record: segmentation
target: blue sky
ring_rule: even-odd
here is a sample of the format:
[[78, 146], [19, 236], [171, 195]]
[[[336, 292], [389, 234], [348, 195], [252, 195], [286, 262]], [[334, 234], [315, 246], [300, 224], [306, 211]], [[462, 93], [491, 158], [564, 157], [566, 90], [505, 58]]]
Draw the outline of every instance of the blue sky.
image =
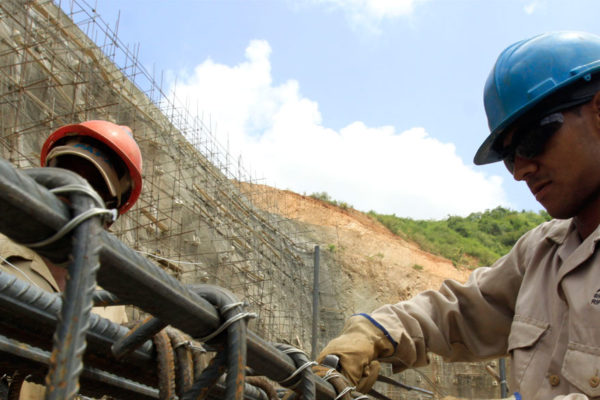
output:
[[488, 132], [482, 100], [483, 84], [498, 54], [511, 43], [550, 30], [581, 30], [599, 34], [600, 1], [594, 0], [209, 0], [202, 1], [100, 0], [95, 8], [105, 22], [114, 26], [120, 11], [118, 33], [123, 43], [140, 46], [139, 59], [148, 70], [164, 71], [171, 90], [176, 79], [175, 96], [184, 104], [189, 104], [209, 118], [219, 141], [265, 184], [306, 194], [325, 191], [334, 199], [349, 203], [358, 209], [425, 219], [468, 214], [502, 205], [513, 209], [540, 210], [524, 183], [514, 182], [502, 165], [473, 166], [472, 157]]

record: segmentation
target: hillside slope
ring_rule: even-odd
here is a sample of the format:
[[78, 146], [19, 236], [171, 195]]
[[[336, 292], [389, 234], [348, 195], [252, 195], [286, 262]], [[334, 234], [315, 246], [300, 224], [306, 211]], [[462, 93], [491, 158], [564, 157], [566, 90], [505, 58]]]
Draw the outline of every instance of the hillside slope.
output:
[[370, 311], [373, 307], [383, 303], [394, 302], [408, 298], [422, 290], [438, 288], [444, 279], [454, 279], [465, 282], [469, 273], [468, 269], [454, 267], [450, 260], [423, 251], [415, 244], [396, 236], [380, 223], [363, 213], [350, 208], [344, 209], [311, 197], [302, 195], [286, 190], [279, 190], [260, 184], [261, 196], [254, 196], [252, 200], [256, 206], [270, 212], [298, 222], [304, 226], [306, 236], [321, 246], [321, 253], [328, 253], [336, 261], [351, 280], [356, 306], [351, 312]]

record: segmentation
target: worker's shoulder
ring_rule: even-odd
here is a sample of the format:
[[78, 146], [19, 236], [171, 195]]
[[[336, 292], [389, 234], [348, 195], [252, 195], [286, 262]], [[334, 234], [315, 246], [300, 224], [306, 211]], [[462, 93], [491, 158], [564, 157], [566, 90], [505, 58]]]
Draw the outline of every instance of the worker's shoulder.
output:
[[558, 244], [562, 244], [570, 232], [575, 229], [572, 219], [552, 219], [552, 220], [544, 222], [529, 231], [523, 235], [522, 239], [530, 243], [532, 242], [537, 242], [549, 240]]

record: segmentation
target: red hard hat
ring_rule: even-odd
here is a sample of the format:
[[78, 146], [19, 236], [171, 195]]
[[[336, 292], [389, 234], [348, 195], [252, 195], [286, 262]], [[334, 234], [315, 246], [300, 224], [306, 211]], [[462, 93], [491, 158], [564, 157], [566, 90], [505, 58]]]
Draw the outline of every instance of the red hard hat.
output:
[[[67, 153], [84, 156], [81, 150], [70, 151], [68, 150], [58, 151], [61, 146], [69, 146], [68, 139], [80, 137], [89, 137], [102, 143], [110, 149], [118, 159], [122, 160], [128, 172], [131, 187], [127, 189], [127, 193], [118, 193], [120, 201], [117, 207], [119, 214], [123, 214], [132, 207], [139, 197], [142, 187], [142, 158], [140, 149], [134, 139], [129, 127], [102, 120], [93, 120], [75, 124], [63, 126], [51, 134], [46, 140], [42, 148], [40, 157], [42, 166], [47, 166], [53, 156]], [[90, 157], [85, 157], [98, 168], [107, 181], [107, 185], [113, 190], [108, 175], [102, 171], [103, 167], [102, 162], [94, 160], [94, 154]], [[127, 194], [121, 199], [121, 194]]]

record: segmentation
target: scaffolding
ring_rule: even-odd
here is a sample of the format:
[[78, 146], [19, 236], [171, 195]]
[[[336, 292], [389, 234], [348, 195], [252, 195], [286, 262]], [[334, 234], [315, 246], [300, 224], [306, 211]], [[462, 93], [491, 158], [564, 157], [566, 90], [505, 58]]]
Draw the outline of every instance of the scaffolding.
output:
[[144, 68], [138, 60], [139, 46], [128, 47], [118, 39], [118, 25], [112, 29], [84, 0], [74, 0], [57, 4], [49, 0], [3, 0], [0, 4], [0, 154], [18, 168], [38, 166], [40, 149], [46, 137], [55, 129], [63, 125], [91, 119], [102, 119], [130, 126], [144, 156], [143, 189], [137, 204], [111, 227], [111, 232], [132, 248], [161, 265], [168, 273], [184, 283], [205, 282], [227, 287], [250, 305], [248, 309], [260, 315], [250, 327], [265, 339], [291, 343], [309, 351], [312, 284], [312, 247], [294, 227], [276, 214], [258, 210], [250, 199], [267, 197], [262, 185], [253, 185], [256, 181], [218, 142], [209, 125], [199, 116], [178, 105], [175, 95], [164, 92], [162, 80]]

